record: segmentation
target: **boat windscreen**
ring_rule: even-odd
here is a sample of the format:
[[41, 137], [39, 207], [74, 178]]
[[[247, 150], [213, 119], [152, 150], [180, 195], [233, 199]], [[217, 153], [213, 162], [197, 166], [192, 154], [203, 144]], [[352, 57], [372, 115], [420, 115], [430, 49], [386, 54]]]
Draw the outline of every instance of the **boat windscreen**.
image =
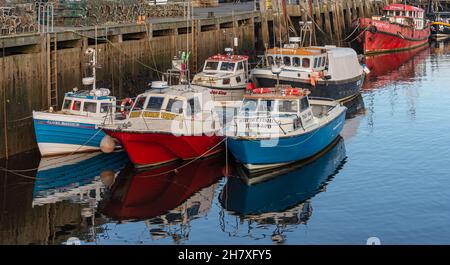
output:
[[262, 100], [259, 102], [258, 111], [261, 112], [272, 112], [274, 109], [275, 104], [275, 100]]
[[207, 71], [214, 71], [218, 69], [219, 62], [211, 61], [207, 61], [205, 64], [204, 70]]
[[229, 62], [222, 62], [220, 68], [221, 71], [234, 71], [235, 67], [235, 63]]
[[241, 108], [241, 112], [252, 112], [256, 111], [257, 105], [257, 100], [253, 99], [245, 99], [243, 103]]
[[133, 107], [132, 111], [139, 111], [143, 110], [145, 101], [146, 101], [146, 97], [144, 96], [140, 96], [142, 97], [138, 97]]

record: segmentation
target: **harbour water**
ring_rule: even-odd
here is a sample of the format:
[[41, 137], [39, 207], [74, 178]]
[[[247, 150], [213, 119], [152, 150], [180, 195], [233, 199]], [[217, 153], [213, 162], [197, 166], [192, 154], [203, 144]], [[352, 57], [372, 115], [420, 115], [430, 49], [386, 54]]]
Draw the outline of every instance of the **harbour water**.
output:
[[362, 97], [366, 109], [354, 115], [347, 120], [342, 137], [315, 161], [277, 170], [268, 174], [268, 180], [248, 187], [238, 178], [244, 174], [231, 161], [227, 168], [225, 156], [218, 156], [185, 164], [173, 164], [150, 170], [133, 170], [123, 152], [108, 156], [103, 154], [85, 154], [74, 157], [52, 158], [40, 161], [37, 154], [33, 152], [21, 155], [1, 164], [0, 177], [0, 244], [62, 244], [70, 238], [78, 238], [82, 244], [333, 244], [365, 244], [369, 237], [378, 237], [382, 244], [450, 244], [450, 192], [445, 188], [449, 185], [450, 129], [449, 116], [450, 44], [441, 43], [414, 51], [415, 56], [408, 60], [402, 54], [386, 55], [365, 59], [373, 71], [366, 81]]

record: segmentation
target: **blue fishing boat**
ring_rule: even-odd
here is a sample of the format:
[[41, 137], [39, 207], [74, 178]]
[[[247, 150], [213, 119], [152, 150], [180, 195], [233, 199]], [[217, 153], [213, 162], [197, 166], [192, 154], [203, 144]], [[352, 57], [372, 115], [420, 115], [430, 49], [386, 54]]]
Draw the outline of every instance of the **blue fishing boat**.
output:
[[299, 89], [282, 86], [274, 88], [260, 88], [252, 90], [249, 94], [245, 95], [241, 109], [234, 119], [225, 130], [228, 146], [235, 158], [250, 170], [260, 170], [287, 164], [312, 157], [329, 145], [338, 137], [344, 125], [347, 108], [332, 99], [314, 98], [308, 98], [309, 91], [305, 89]]
[[93, 77], [89, 77], [83, 78], [83, 84], [87, 86], [92, 86], [92, 90], [80, 91], [76, 89], [72, 92], [66, 93], [61, 110], [56, 112], [52, 107], [47, 111], [33, 111], [33, 116], [35, 132], [37, 143], [42, 156], [49, 156], [65, 154], [71, 154], [80, 152], [95, 151], [100, 149], [100, 144], [105, 135], [97, 126], [104, 124], [122, 123], [125, 117], [116, 112], [116, 97], [110, 95], [109, 89], [101, 88], [97, 90], [95, 73], [96, 65], [96, 59], [95, 50], [88, 49], [87, 54], [93, 59], [89, 60], [93, 70]]

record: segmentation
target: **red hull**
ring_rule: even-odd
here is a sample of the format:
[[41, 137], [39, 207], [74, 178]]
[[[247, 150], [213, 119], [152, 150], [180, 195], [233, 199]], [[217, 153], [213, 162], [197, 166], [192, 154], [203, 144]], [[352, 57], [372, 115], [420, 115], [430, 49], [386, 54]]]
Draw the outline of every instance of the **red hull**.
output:
[[200, 156], [206, 156], [214, 154], [222, 150], [222, 146], [218, 145], [223, 139], [223, 137], [214, 135], [212, 136], [201, 135], [203, 136], [176, 136], [172, 134], [154, 133], [144, 133], [120, 131], [116, 131], [104, 130], [107, 134], [119, 140], [126, 150], [131, 161], [138, 167], [157, 165], [180, 159], [183, 160], [187, 160], [196, 158]]
[[417, 30], [413, 27], [396, 24], [383, 21], [374, 20], [366, 18], [359, 19], [360, 28], [365, 31], [357, 39], [358, 45], [365, 54], [371, 54], [406, 50], [422, 46], [428, 43], [430, 32], [430, 28], [428, 24], [423, 30]]

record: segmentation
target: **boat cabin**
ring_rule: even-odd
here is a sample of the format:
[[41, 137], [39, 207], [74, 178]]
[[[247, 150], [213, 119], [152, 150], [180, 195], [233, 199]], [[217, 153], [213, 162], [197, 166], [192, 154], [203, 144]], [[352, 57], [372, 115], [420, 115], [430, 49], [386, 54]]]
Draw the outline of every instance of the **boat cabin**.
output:
[[[169, 87], [166, 89], [160, 89], [150, 90], [138, 96], [134, 102], [128, 117], [133, 124], [138, 129], [152, 129], [162, 131], [170, 131], [171, 128], [166, 121], [181, 121], [184, 126], [188, 127], [194, 123], [205, 124], [216, 121], [217, 115], [214, 111], [215, 106], [212, 100], [208, 89], [198, 86], [178, 85]], [[203, 126], [199, 126], [200, 131]], [[151, 127], [149, 122], [152, 122]]]
[[231, 124], [231, 131], [235, 130], [234, 135], [245, 134], [251, 134], [256, 132], [258, 134], [286, 134], [300, 128], [304, 129], [314, 124], [314, 116], [310, 104], [308, 96], [311, 93], [305, 89], [292, 88], [288, 86], [281, 86], [278, 88], [258, 88], [253, 90], [251, 94], [245, 94], [241, 108], [235, 118], [235, 122]]
[[269, 66], [282, 65], [286, 69], [305, 71], [321, 71], [325, 69], [327, 65], [327, 51], [319, 47], [298, 47], [286, 46], [283, 48], [275, 48], [269, 49], [266, 53], [266, 64]]
[[108, 89], [97, 89], [97, 90], [73, 92], [66, 93], [64, 99], [63, 104], [61, 109], [61, 113], [66, 114], [70, 114], [74, 115], [91, 117], [96, 118], [104, 118], [108, 114], [115, 114], [116, 106], [116, 98], [112, 96], [109, 96], [110, 92]]
[[196, 74], [192, 82], [193, 84], [207, 87], [220, 89], [237, 88], [244, 88], [249, 79], [249, 73], [248, 56], [238, 55], [233, 55], [229, 54], [225, 55], [218, 54], [210, 57], [206, 60], [202, 72]]
[[208, 58], [205, 62], [202, 72], [211, 74], [214, 73], [232, 73], [236, 74], [241, 73], [248, 73], [248, 56], [238, 55], [224, 55], [218, 54]]
[[413, 26], [416, 30], [421, 30], [425, 28], [424, 10], [418, 7], [402, 4], [392, 4], [384, 7], [384, 17], [373, 17], [378, 20], [383, 20], [388, 19], [391, 23], [395, 23], [408, 26]]

